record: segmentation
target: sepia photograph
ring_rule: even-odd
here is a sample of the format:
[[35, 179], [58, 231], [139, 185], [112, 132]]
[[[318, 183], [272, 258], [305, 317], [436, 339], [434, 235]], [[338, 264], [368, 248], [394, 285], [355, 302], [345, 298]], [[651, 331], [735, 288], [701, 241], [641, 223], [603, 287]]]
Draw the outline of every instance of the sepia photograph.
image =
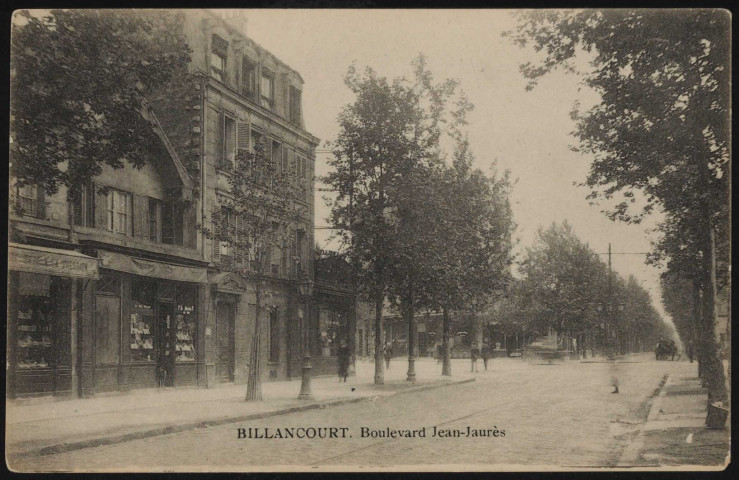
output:
[[9, 20], [9, 162], [5, 437], [5, 467], [15, 473], [320, 472], [567, 472], [724, 471], [731, 463], [731, 11], [719, 9], [191, 9], [16, 9]]

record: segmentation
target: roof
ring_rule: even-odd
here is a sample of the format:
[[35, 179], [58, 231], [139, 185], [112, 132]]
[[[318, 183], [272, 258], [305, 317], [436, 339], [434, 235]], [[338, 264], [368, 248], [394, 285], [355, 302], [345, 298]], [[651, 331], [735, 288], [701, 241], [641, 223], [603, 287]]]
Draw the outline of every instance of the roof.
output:
[[160, 138], [171, 160], [184, 187], [188, 189], [194, 189], [194, 183], [181, 160], [180, 160], [169, 139], [156, 116], [151, 107], [147, 105], [142, 114], [146, 119], [152, 121], [155, 134]]

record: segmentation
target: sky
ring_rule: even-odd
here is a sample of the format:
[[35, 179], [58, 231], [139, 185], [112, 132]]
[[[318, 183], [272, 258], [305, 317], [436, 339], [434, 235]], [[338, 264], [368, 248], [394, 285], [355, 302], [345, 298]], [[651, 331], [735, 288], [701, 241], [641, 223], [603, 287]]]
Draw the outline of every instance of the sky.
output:
[[[525, 91], [526, 81], [519, 72], [519, 65], [536, 58], [533, 50], [516, 47], [500, 33], [516, 25], [509, 10], [247, 10], [247, 35], [301, 74], [304, 80], [303, 105], [306, 129], [322, 141], [317, 155], [316, 176], [328, 173], [324, 141], [334, 139], [338, 132], [337, 117], [343, 106], [352, 102], [353, 97], [342, 81], [352, 61], [359, 67], [370, 66], [381, 75], [389, 77], [412, 76], [411, 62], [421, 51], [427, 56], [428, 68], [437, 79], [457, 78], [475, 107], [469, 118], [469, 136], [478, 167], [487, 170], [495, 159], [499, 170], [509, 169], [516, 182], [511, 198], [519, 243], [516, 249], [520, 254], [533, 242], [537, 229], [566, 219], [579, 237], [598, 253], [606, 253], [611, 243], [613, 269], [626, 278], [632, 273], [651, 294], [655, 308], [667, 319], [659, 297], [659, 270], [645, 264], [644, 252], [650, 252], [656, 218], [637, 226], [608, 220], [601, 212], [602, 207], [591, 206], [586, 199], [587, 189], [573, 185], [585, 179], [592, 158], [570, 150], [574, 122], [569, 116], [576, 100], [584, 107], [597, 101], [597, 95], [580, 85], [577, 76], [555, 73], [546, 77], [530, 92]], [[329, 238], [330, 230], [319, 228], [327, 225], [328, 209], [317, 191], [316, 206], [316, 241], [324, 248], [337, 248]]]

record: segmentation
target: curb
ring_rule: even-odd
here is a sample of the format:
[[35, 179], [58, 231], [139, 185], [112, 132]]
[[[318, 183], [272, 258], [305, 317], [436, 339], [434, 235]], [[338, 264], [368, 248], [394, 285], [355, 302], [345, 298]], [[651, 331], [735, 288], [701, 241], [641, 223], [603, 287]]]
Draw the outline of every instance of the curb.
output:
[[637, 432], [629, 444], [621, 453], [618, 459], [615, 463], [614, 467], [634, 467], [639, 458], [642, 449], [644, 445], [644, 427], [657, 416], [661, 403], [660, 398], [666, 394], [666, 388], [669, 382], [670, 375], [665, 373], [658, 386], [644, 402], [651, 405], [644, 421], [639, 427]]
[[[255, 420], [276, 416], [318, 409], [322, 409], [337, 406], [370, 401], [378, 397], [376, 394], [353, 398], [346, 398], [316, 402], [260, 413], [195, 422], [181, 425], [162, 427], [108, 437], [101, 437], [69, 443], [64, 443], [8, 454], [8, 457], [21, 458], [33, 456], [43, 456], [63, 453], [90, 448], [120, 443], [158, 436], [246, 421]], [[383, 396], [392, 397], [398, 395], [475, 382], [475, 377], [454, 381], [413, 387]]]

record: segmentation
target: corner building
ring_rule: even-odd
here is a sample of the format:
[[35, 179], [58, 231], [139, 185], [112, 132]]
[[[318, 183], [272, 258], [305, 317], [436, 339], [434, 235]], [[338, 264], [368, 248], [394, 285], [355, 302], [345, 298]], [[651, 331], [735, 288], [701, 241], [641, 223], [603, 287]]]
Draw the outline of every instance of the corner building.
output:
[[[229, 177], [238, 149], [253, 150], [256, 143], [261, 142], [268, 158], [284, 169], [292, 169], [298, 182], [304, 182], [305, 194], [300, 206], [303, 213], [290, 229], [290, 243], [282, 248], [271, 251], [267, 282], [263, 290], [261, 330], [261, 366], [264, 380], [297, 377], [301, 374], [294, 360], [303, 354], [302, 330], [313, 324], [314, 313], [299, 292], [298, 280], [313, 282], [313, 258], [314, 219], [313, 196], [315, 152], [319, 140], [305, 130], [302, 107], [303, 78], [298, 73], [245, 35], [245, 22], [238, 18], [225, 19], [207, 11], [186, 12], [184, 32], [193, 51], [191, 69], [197, 80], [196, 95], [190, 109], [191, 143], [194, 147], [185, 154], [202, 188], [202, 204], [198, 214], [205, 226], [215, 214], [228, 214], [219, 210], [220, 201], [230, 195]], [[203, 256], [208, 265], [208, 276], [205, 294], [204, 338], [206, 381], [208, 385], [225, 382], [246, 383], [256, 312], [255, 290], [239, 272], [250, 268], [249, 252], [234, 251], [230, 246], [202, 236]]]

